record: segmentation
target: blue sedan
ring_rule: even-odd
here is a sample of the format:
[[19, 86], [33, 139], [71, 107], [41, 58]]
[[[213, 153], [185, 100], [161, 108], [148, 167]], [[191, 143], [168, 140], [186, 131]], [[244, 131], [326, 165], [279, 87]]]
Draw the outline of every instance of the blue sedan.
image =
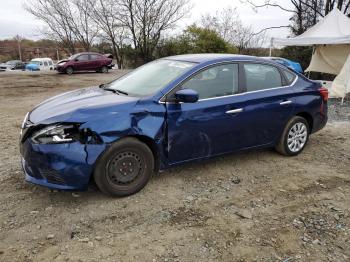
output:
[[261, 58], [220, 54], [200, 54], [168, 57], [151, 62], [110, 83], [96, 87], [81, 89], [63, 94], [44, 101], [27, 114], [23, 122], [20, 146], [25, 177], [28, 182], [62, 190], [85, 190], [92, 178], [102, 192], [115, 196], [125, 196], [136, 193], [144, 187], [154, 173], [187, 162], [207, 159], [229, 153], [262, 148], [275, 148], [277, 152], [287, 156], [295, 156], [303, 150], [309, 139], [309, 135], [323, 128], [327, 121], [327, 104], [328, 92], [318, 82], [314, 82], [278, 63]]

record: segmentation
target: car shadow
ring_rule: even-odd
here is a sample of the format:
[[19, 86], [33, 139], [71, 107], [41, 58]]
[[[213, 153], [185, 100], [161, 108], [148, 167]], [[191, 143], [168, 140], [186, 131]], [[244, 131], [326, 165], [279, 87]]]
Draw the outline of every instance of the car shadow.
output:
[[[160, 172], [152, 177], [150, 183], [146, 186], [146, 190], [144, 189], [137, 193], [131, 196], [118, 198], [105, 195], [101, 192], [99, 190], [93, 180], [91, 180], [87, 191], [68, 191], [54, 190], [35, 185], [26, 185], [26, 187], [30, 187], [33, 195], [37, 194], [41, 195], [37, 197], [47, 198], [57, 206], [67, 207], [90, 202], [98, 203], [103, 201], [116, 200], [125, 201], [122, 199], [138, 199], [142, 200], [147, 195], [152, 193], [152, 188], [162, 186], [158, 183], [164, 183], [164, 180], [175, 176], [179, 178], [191, 181], [199, 176], [207, 176], [211, 169], [222, 166], [233, 165], [238, 165], [241, 169], [249, 165], [252, 161], [256, 161], [262, 158], [269, 158], [283, 157], [272, 151], [274, 150], [264, 150], [250, 151], [225, 155], [204, 160], [200, 160], [179, 165]], [[214, 174], [212, 179], [215, 179]]]

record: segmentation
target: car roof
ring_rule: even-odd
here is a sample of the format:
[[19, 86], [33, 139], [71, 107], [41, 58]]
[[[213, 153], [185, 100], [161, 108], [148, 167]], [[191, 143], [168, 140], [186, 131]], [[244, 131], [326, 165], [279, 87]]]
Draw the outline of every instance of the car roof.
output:
[[102, 54], [95, 52], [80, 52], [82, 53], [77, 53], [73, 55], [89, 55], [93, 54], [98, 55], [102, 55]]
[[30, 61], [44, 61], [47, 60], [45, 61], [49, 60], [53, 60], [50, 58], [35, 58]]
[[165, 59], [188, 62], [197, 63], [213, 62], [228, 61], [242, 61], [246, 60], [253, 61], [251, 60], [258, 61], [264, 61], [264, 60], [258, 57], [242, 55], [228, 54], [217, 54], [207, 53], [205, 54], [189, 54], [172, 56], [163, 58], [164, 59]]

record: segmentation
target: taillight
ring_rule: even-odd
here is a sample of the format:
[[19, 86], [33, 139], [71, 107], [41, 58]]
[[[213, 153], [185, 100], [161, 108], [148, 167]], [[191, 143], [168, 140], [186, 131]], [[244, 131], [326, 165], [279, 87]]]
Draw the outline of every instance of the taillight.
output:
[[327, 101], [328, 100], [328, 96], [329, 94], [328, 89], [327, 89], [323, 87], [317, 90], [319, 91], [321, 96], [323, 99], [323, 101]]

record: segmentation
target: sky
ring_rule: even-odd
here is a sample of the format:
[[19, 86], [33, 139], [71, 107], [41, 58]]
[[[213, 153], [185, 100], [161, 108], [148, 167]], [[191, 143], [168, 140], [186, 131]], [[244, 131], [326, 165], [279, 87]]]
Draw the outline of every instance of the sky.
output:
[[[179, 30], [189, 24], [191, 24], [199, 20], [202, 14], [206, 13], [213, 14], [218, 10], [229, 7], [236, 8], [243, 23], [248, 26], [251, 25], [256, 32], [257, 32], [266, 27], [275, 26], [288, 25], [290, 14], [282, 11], [277, 8], [268, 8], [260, 9], [257, 13], [253, 11], [251, 7], [246, 4], [242, 4], [240, 0], [191, 0], [193, 7], [190, 12], [189, 17], [181, 21], [179, 25]], [[30, 14], [24, 10], [23, 5], [26, 0], [0, 0], [0, 39], [11, 38], [17, 35], [32, 39], [38, 39], [41, 37], [40, 32], [40, 28], [43, 28], [43, 24], [37, 20]], [[268, 30], [268, 36], [273, 37], [286, 37], [289, 33], [288, 29], [285, 28], [281, 29]], [[279, 0], [278, 2], [284, 6], [289, 7], [291, 6], [290, 0]], [[265, 0], [255, 0], [256, 3], [261, 3]]]

